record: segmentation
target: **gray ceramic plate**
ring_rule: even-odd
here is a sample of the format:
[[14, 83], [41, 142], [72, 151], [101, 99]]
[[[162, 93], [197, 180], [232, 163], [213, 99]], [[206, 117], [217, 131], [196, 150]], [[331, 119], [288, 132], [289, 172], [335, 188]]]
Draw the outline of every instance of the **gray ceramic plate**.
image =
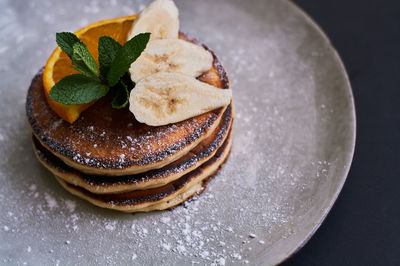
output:
[[26, 91], [34, 74], [44, 65], [55, 44], [55, 31], [72, 31], [97, 20], [135, 13], [144, 7], [145, 1], [49, 1], [5, 1], [0, 3], [0, 78], [1, 82], [0, 99], [0, 214], [0, 263], [9, 264], [168, 264], [272, 264], [279, 263], [300, 248], [318, 227], [329, 211], [343, 185], [351, 163], [355, 140], [355, 115], [351, 90], [345, 70], [338, 55], [325, 35], [309, 17], [288, 1], [177, 1], [180, 11], [181, 29], [196, 37], [214, 49], [227, 69], [234, 92], [236, 113], [233, 148], [230, 158], [202, 196], [172, 211], [133, 215], [99, 209], [65, 192], [45, 169], [34, 159], [24, 108]]

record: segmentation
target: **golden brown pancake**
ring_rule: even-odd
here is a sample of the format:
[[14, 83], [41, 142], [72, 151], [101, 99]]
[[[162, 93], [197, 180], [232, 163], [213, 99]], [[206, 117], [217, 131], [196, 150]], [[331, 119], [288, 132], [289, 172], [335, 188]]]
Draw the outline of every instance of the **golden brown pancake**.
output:
[[218, 149], [224, 142], [229, 133], [233, 119], [233, 114], [231, 105], [229, 105], [225, 111], [219, 124], [209, 137], [204, 140], [191, 151], [179, 159], [164, 167], [135, 175], [121, 176], [116, 177], [88, 175], [80, 172], [70, 167], [42, 146], [38, 140], [33, 136], [34, 151], [39, 161], [54, 174], [66, 182], [85, 189], [90, 192], [98, 194], [115, 193], [119, 193], [127, 191], [140, 190], [162, 186], [177, 179], [193, 170], [211, 158], [215, 154]]
[[231, 134], [229, 134], [226, 140], [213, 157], [199, 167], [178, 179], [161, 187], [145, 190], [139, 190], [117, 194], [94, 194], [82, 188], [70, 184], [64, 181], [60, 178], [56, 177], [60, 184], [67, 190], [73, 194], [86, 200], [97, 206], [127, 212], [146, 212], [154, 210], [162, 210], [172, 208], [185, 201], [197, 193], [201, 193], [204, 189], [209, 178], [213, 176], [227, 158], [229, 154], [231, 145]]
[[[43, 146], [73, 168], [87, 174], [109, 176], [119, 176], [136, 174], [163, 167], [178, 159], [186, 154], [212, 133], [219, 123], [226, 107], [217, 109], [181, 122], [158, 127], [152, 127], [138, 122], [127, 108], [118, 110], [111, 107], [110, 97], [104, 97], [82, 113], [80, 118], [72, 124], [61, 119], [48, 105], [44, 94], [42, 75], [40, 71], [33, 80], [28, 92], [26, 107], [27, 116], [33, 133]], [[226, 72], [213, 52], [209, 51], [214, 55], [213, 67], [197, 79], [221, 89], [229, 89], [229, 82]], [[200, 45], [197, 41], [191, 40], [181, 33], [179, 37]]]

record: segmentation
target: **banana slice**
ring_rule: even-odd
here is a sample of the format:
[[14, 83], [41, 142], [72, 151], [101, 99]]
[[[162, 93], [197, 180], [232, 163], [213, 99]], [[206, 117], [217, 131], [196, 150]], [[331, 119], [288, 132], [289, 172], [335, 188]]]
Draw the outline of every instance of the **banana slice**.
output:
[[178, 38], [179, 26], [179, 13], [177, 8], [175, 4], [172, 0], [156, 0], [144, 9], [134, 21], [131, 30], [128, 35], [128, 40], [140, 33], [149, 32], [151, 33], [150, 40], [161, 39], [174, 38]]
[[220, 89], [199, 81], [194, 78], [180, 73], [158, 72], [158, 73], [148, 76], [140, 80], [130, 94], [130, 110], [138, 121], [151, 126], [159, 126], [182, 121], [220, 107], [228, 105], [231, 101], [232, 93], [231, 89]]
[[213, 57], [211, 53], [202, 47], [186, 41], [178, 39], [165, 39], [161, 40], [155, 40], [149, 42], [145, 50], [135, 62], [130, 66], [131, 79], [136, 83], [143, 77], [160, 72], [179, 72], [193, 77], [197, 77], [211, 68], [213, 61]]

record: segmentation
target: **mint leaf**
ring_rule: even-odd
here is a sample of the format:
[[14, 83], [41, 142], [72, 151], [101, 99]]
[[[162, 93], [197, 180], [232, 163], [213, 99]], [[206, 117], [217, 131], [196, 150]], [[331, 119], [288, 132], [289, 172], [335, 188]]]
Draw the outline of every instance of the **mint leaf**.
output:
[[106, 77], [110, 67], [116, 56], [118, 52], [122, 47], [122, 45], [109, 36], [103, 36], [99, 38], [98, 47], [98, 57], [100, 68], [100, 72], [101, 76]]
[[106, 77], [111, 87], [112, 86], [116, 85], [119, 80], [128, 70], [131, 64], [138, 58], [145, 48], [150, 38], [150, 33], [142, 33], [135, 36], [124, 44], [124, 45], [118, 52], [115, 57], [113, 61]]
[[112, 107], [116, 109], [121, 109], [127, 106], [127, 105], [129, 101], [129, 93], [128, 88], [124, 81], [122, 80], [119, 81], [121, 82], [117, 83], [121, 85], [116, 87], [116, 93], [112, 101]]
[[97, 77], [98, 75], [97, 64], [91, 55], [86, 46], [75, 34], [68, 32], [63, 32], [59, 33], [56, 33], [56, 42], [65, 53], [71, 58], [73, 66], [72, 67], [86, 76], [91, 77]]
[[61, 33], [56, 33], [56, 41], [59, 47], [72, 59], [73, 50], [73, 46], [76, 42], [77, 43], [81, 42], [79, 38], [74, 34], [69, 32], [59, 32]]
[[90, 53], [87, 47], [82, 43], [78, 42], [73, 45], [73, 49], [72, 60], [73, 68], [79, 71], [84, 75], [88, 77], [97, 78], [98, 76], [98, 67], [96, 62]]
[[65, 104], [82, 104], [91, 102], [100, 98], [106, 95], [109, 91], [109, 87], [103, 84], [98, 81], [80, 74], [74, 74], [64, 78], [54, 85], [50, 91], [49, 97], [57, 102]]

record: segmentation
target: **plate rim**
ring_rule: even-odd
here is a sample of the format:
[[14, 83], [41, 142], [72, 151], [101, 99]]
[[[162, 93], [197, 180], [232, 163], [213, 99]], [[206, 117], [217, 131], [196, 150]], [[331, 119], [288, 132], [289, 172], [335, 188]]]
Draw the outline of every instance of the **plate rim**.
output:
[[305, 22], [317, 32], [327, 44], [327, 45], [332, 52], [332, 56], [339, 62], [340, 71], [345, 80], [346, 87], [350, 97], [349, 101], [351, 105], [350, 118], [350, 123], [352, 126], [352, 131], [350, 132], [351, 138], [351, 144], [350, 151], [346, 160], [344, 174], [341, 181], [329, 203], [327, 208], [325, 208], [320, 217], [309, 233], [297, 244], [286, 252], [286, 254], [277, 259], [276, 262], [270, 263], [265, 263], [265, 265], [274, 264], [281, 264], [286, 262], [300, 251], [308, 242], [320, 227], [325, 220], [332, 209], [338, 198], [348, 177], [353, 161], [356, 143], [357, 128], [356, 109], [353, 91], [349, 77], [346, 68], [340, 55], [328, 36], [315, 20], [293, 0], [287, 0], [287, 3], [293, 11], [298, 13], [302, 18], [303, 16]]
[[[327, 47], [331, 56], [338, 68], [338, 73], [343, 79], [343, 84], [346, 97], [350, 106], [346, 117], [350, 126], [348, 134], [345, 135], [349, 140], [349, 144], [347, 152], [343, 153], [344, 160], [344, 166], [341, 174], [335, 176], [340, 178], [333, 194], [327, 202], [326, 207], [322, 210], [314, 221], [311, 230], [307, 230], [302, 237], [295, 241], [284, 250], [269, 260], [260, 264], [278, 264], [285, 263], [299, 252], [308, 242], [316, 232], [325, 220], [331, 211], [339, 196], [347, 179], [353, 162], [356, 143], [357, 123], [354, 96], [350, 80], [345, 66], [341, 57], [327, 35], [314, 19], [297, 4], [292, 0], [287, 0], [285, 4], [292, 14], [297, 14], [304, 24], [310, 27], [310, 31], [315, 32], [322, 40], [326, 42]], [[264, 248], [264, 252], [268, 251]]]

